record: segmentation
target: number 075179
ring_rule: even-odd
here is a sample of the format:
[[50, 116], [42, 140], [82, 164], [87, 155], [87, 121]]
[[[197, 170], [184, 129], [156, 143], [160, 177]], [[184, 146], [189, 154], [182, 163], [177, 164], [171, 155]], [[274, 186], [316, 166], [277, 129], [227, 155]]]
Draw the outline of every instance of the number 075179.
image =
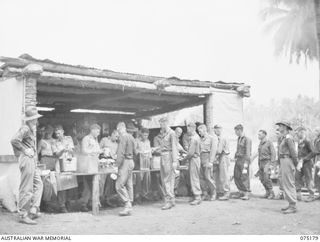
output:
[[317, 235], [302, 235], [301, 237], [300, 235], [300, 240], [303, 241], [317, 241], [319, 240], [319, 236]]

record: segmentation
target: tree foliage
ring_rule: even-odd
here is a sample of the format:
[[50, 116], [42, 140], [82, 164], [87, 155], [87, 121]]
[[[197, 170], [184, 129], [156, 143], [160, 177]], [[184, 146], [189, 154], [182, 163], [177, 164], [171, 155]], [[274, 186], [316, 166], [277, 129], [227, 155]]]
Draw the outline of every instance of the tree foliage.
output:
[[289, 121], [292, 125], [294, 129], [300, 126], [306, 127], [310, 136], [312, 136], [312, 132], [314, 131], [315, 127], [320, 126], [320, 103], [311, 98], [302, 96], [298, 96], [297, 98], [293, 99], [283, 99], [282, 101], [278, 101], [272, 100], [269, 105], [258, 105], [251, 101], [245, 108], [245, 124], [247, 128], [247, 132], [251, 137], [255, 137], [260, 129], [266, 129], [270, 135], [269, 136], [275, 141], [275, 131], [276, 127], [275, 123], [282, 120]]
[[318, 55], [317, 50], [317, 46], [318, 42], [316, 32], [316, 20], [313, 0], [268, 0], [267, 7], [261, 11], [260, 16], [264, 23], [264, 31], [273, 37], [274, 45], [274, 50], [275, 56], [285, 56], [289, 58], [289, 62], [291, 63], [295, 60], [298, 64], [303, 56], [306, 64], [308, 60], [316, 60]]

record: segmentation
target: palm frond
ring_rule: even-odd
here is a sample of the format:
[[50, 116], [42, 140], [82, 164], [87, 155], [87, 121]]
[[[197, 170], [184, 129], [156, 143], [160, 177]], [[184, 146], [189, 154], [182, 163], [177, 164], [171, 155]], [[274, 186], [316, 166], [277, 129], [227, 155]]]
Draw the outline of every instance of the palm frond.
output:
[[315, 25], [315, 17], [313, 7], [313, 0], [270, 0], [270, 7], [262, 10], [261, 15], [265, 23], [263, 27], [264, 32], [272, 35], [274, 44], [274, 52], [275, 56], [287, 56], [291, 64], [295, 60], [298, 64], [303, 57], [306, 65], [308, 60], [312, 60], [318, 56], [317, 49], [317, 39]]
[[262, 21], [266, 21], [267, 19], [276, 17], [288, 14], [289, 11], [287, 10], [276, 7], [270, 6], [272, 7], [268, 7], [261, 10], [258, 15], [259, 17]]

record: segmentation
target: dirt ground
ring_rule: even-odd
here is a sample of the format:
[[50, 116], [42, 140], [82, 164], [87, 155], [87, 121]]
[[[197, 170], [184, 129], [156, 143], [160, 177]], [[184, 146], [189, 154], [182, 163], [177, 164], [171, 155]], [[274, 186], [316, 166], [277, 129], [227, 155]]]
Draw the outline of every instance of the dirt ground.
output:
[[35, 226], [25, 225], [17, 223], [17, 214], [4, 212], [0, 212], [0, 234], [57, 234], [61, 235], [66, 234], [120, 234], [125, 235], [130, 234], [204, 234], [221, 235], [226, 234], [230, 235], [255, 234], [275, 235], [284, 234], [320, 234], [320, 199], [312, 203], [299, 202], [298, 207], [298, 213], [295, 214], [285, 215], [280, 212], [280, 208], [287, 205], [285, 201], [277, 200], [268, 200], [260, 198], [264, 192], [258, 180], [254, 179], [252, 182], [253, 197], [249, 201], [245, 201], [234, 199], [228, 201], [202, 202], [199, 206], [193, 207], [188, 204], [189, 198], [178, 198], [176, 207], [167, 211], [160, 210], [162, 203], [148, 203], [134, 207], [134, 214], [130, 217], [119, 217], [118, 214], [121, 208], [102, 210], [98, 216], [94, 216], [90, 213], [45, 214], [37, 220], [39, 224]]

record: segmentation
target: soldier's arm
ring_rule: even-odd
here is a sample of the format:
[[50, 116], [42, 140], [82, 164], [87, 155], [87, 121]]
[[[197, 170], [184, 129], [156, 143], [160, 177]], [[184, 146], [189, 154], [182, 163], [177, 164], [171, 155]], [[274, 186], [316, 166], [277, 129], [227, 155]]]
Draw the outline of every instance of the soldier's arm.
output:
[[73, 140], [71, 136], [67, 136], [68, 140], [68, 149], [67, 150], [72, 154], [74, 154], [74, 150], [75, 148]]
[[188, 140], [189, 138], [187, 133], [186, 133], [182, 135], [184, 136], [182, 138], [183, 148], [186, 150], [188, 150], [189, 142]]
[[153, 147], [154, 147], [152, 151], [152, 153], [157, 155], [160, 154], [160, 144], [158, 136], [156, 136], [155, 138], [154, 136], [153, 143]]
[[258, 157], [258, 152], [257, 152], [251, 156], [250, 164], [251, 163]]
[[210, 163], [211, 165], [214, 164], [215, 159], [216, 157], [218, 146], [218, 142], [217, 138], [213, 136], [211, 139], [210, 155]]
[[38, 143], [37, 147], [37, 151], [38, 157], [40, 155], [42, 148], [42, 144], [43, 144], [41, 139]]
[[22, 141], [23, 139], [26, 135], [28, 131], [28, 128], [24, 126], [19, 129], [19, 130], [13, 137], [11, 140], [11, 144], [15, 150], [17, 150], [23, 153], [25, 153], [25, 150]]
[[307, 140], [306, 142], [307, 148], [309, 152], [303, 159], [304, 160], [311, 160], [314, 156], [314, 147], [311, 141]]
[[184, 159], [184, 160], [188, 160], [192, 158], [196, 150], [197, 141], [193, 138], [191, 138], [189, 149], [187, 154], [185, 158]]
[[105, 148], [106, 144], [106, 137], [105, 137], [103, 138], [102, 138], [99, 144], [101, 149]]
[[54, 156], [58, 157], [58, 153], [57, 155], [58, 151], [58, 149], [56, 143], [56, 141], [52, 143], [54, 144], [51, 145], [52, 151]]
[[251, 150], [251, 148], [252, 144], [250, 139], [248, 138], [246, 138], [246, 142], [245, 157], [245, 162], [248, 166], [250, 164]]
[[178, 158], [178, 150], [177, 141], [178, 143], [176, 136], [174, 132], [172, 132], [171, 136], [170, 134], [171, 139], [172, 151], [172, 156], [173, 162], [177, 162]]
[[276, 152], [273, 144], [270, 140], [269, 145], [269, 147], [271, 155], [271, 162], [274, 162], [276, 159]]
[[89, 147], [89, 139], [86, 137], [85, 136], [82, 140], [81, 146], [82, 152], [82, 153], [86, 154], [90, 154], [92, 151]]
[[224, 138], [223, 141], [223, 145], [222, 152], [223, 152], [227, 155], [231, 154], [230, 153], [229, 143], [227, 139]]
[[132, 140], [133, 150], [133, 154], [134, 156], [138, 155], [138, 149], [137, 151], [138, 147], [138, 143], [136, 139], [134, 139], [131, 135]]
[[313, 157], [318, 156], [316, 155], [320, 155], [320, 140], [318, 143], [317, 141], [314, 145]]
[[288, 148], [290, 153], [290, 157], [291, 157], [293, 162], [296, 167], [298, 163], [298, 160], [297, 153], [295, 149], [295, 145], [293, 139], [289, 138], [286, 139], [286, 140]]
[[152, 151], [151, 147], [150, 140], [146, 141], [148, 142], [148, 149], [147, 147], [148, 151], [148, 154], [151, 159], [152, 155]]
[[125, 155], [126, 139], [124, 137], [120, 137], [119, 144], [117, 150], [117, 157], [116, 162], [119, 168], [121, 166], [123, 162], [125, 157], [124, 155]]
[[135, 141], [136, 143], [136, 147], [135, 145], [136, 151], [137, 156], [138, 154], [143, 152], [142, 151], [142, 150], [140, 141], [136, 139]]

